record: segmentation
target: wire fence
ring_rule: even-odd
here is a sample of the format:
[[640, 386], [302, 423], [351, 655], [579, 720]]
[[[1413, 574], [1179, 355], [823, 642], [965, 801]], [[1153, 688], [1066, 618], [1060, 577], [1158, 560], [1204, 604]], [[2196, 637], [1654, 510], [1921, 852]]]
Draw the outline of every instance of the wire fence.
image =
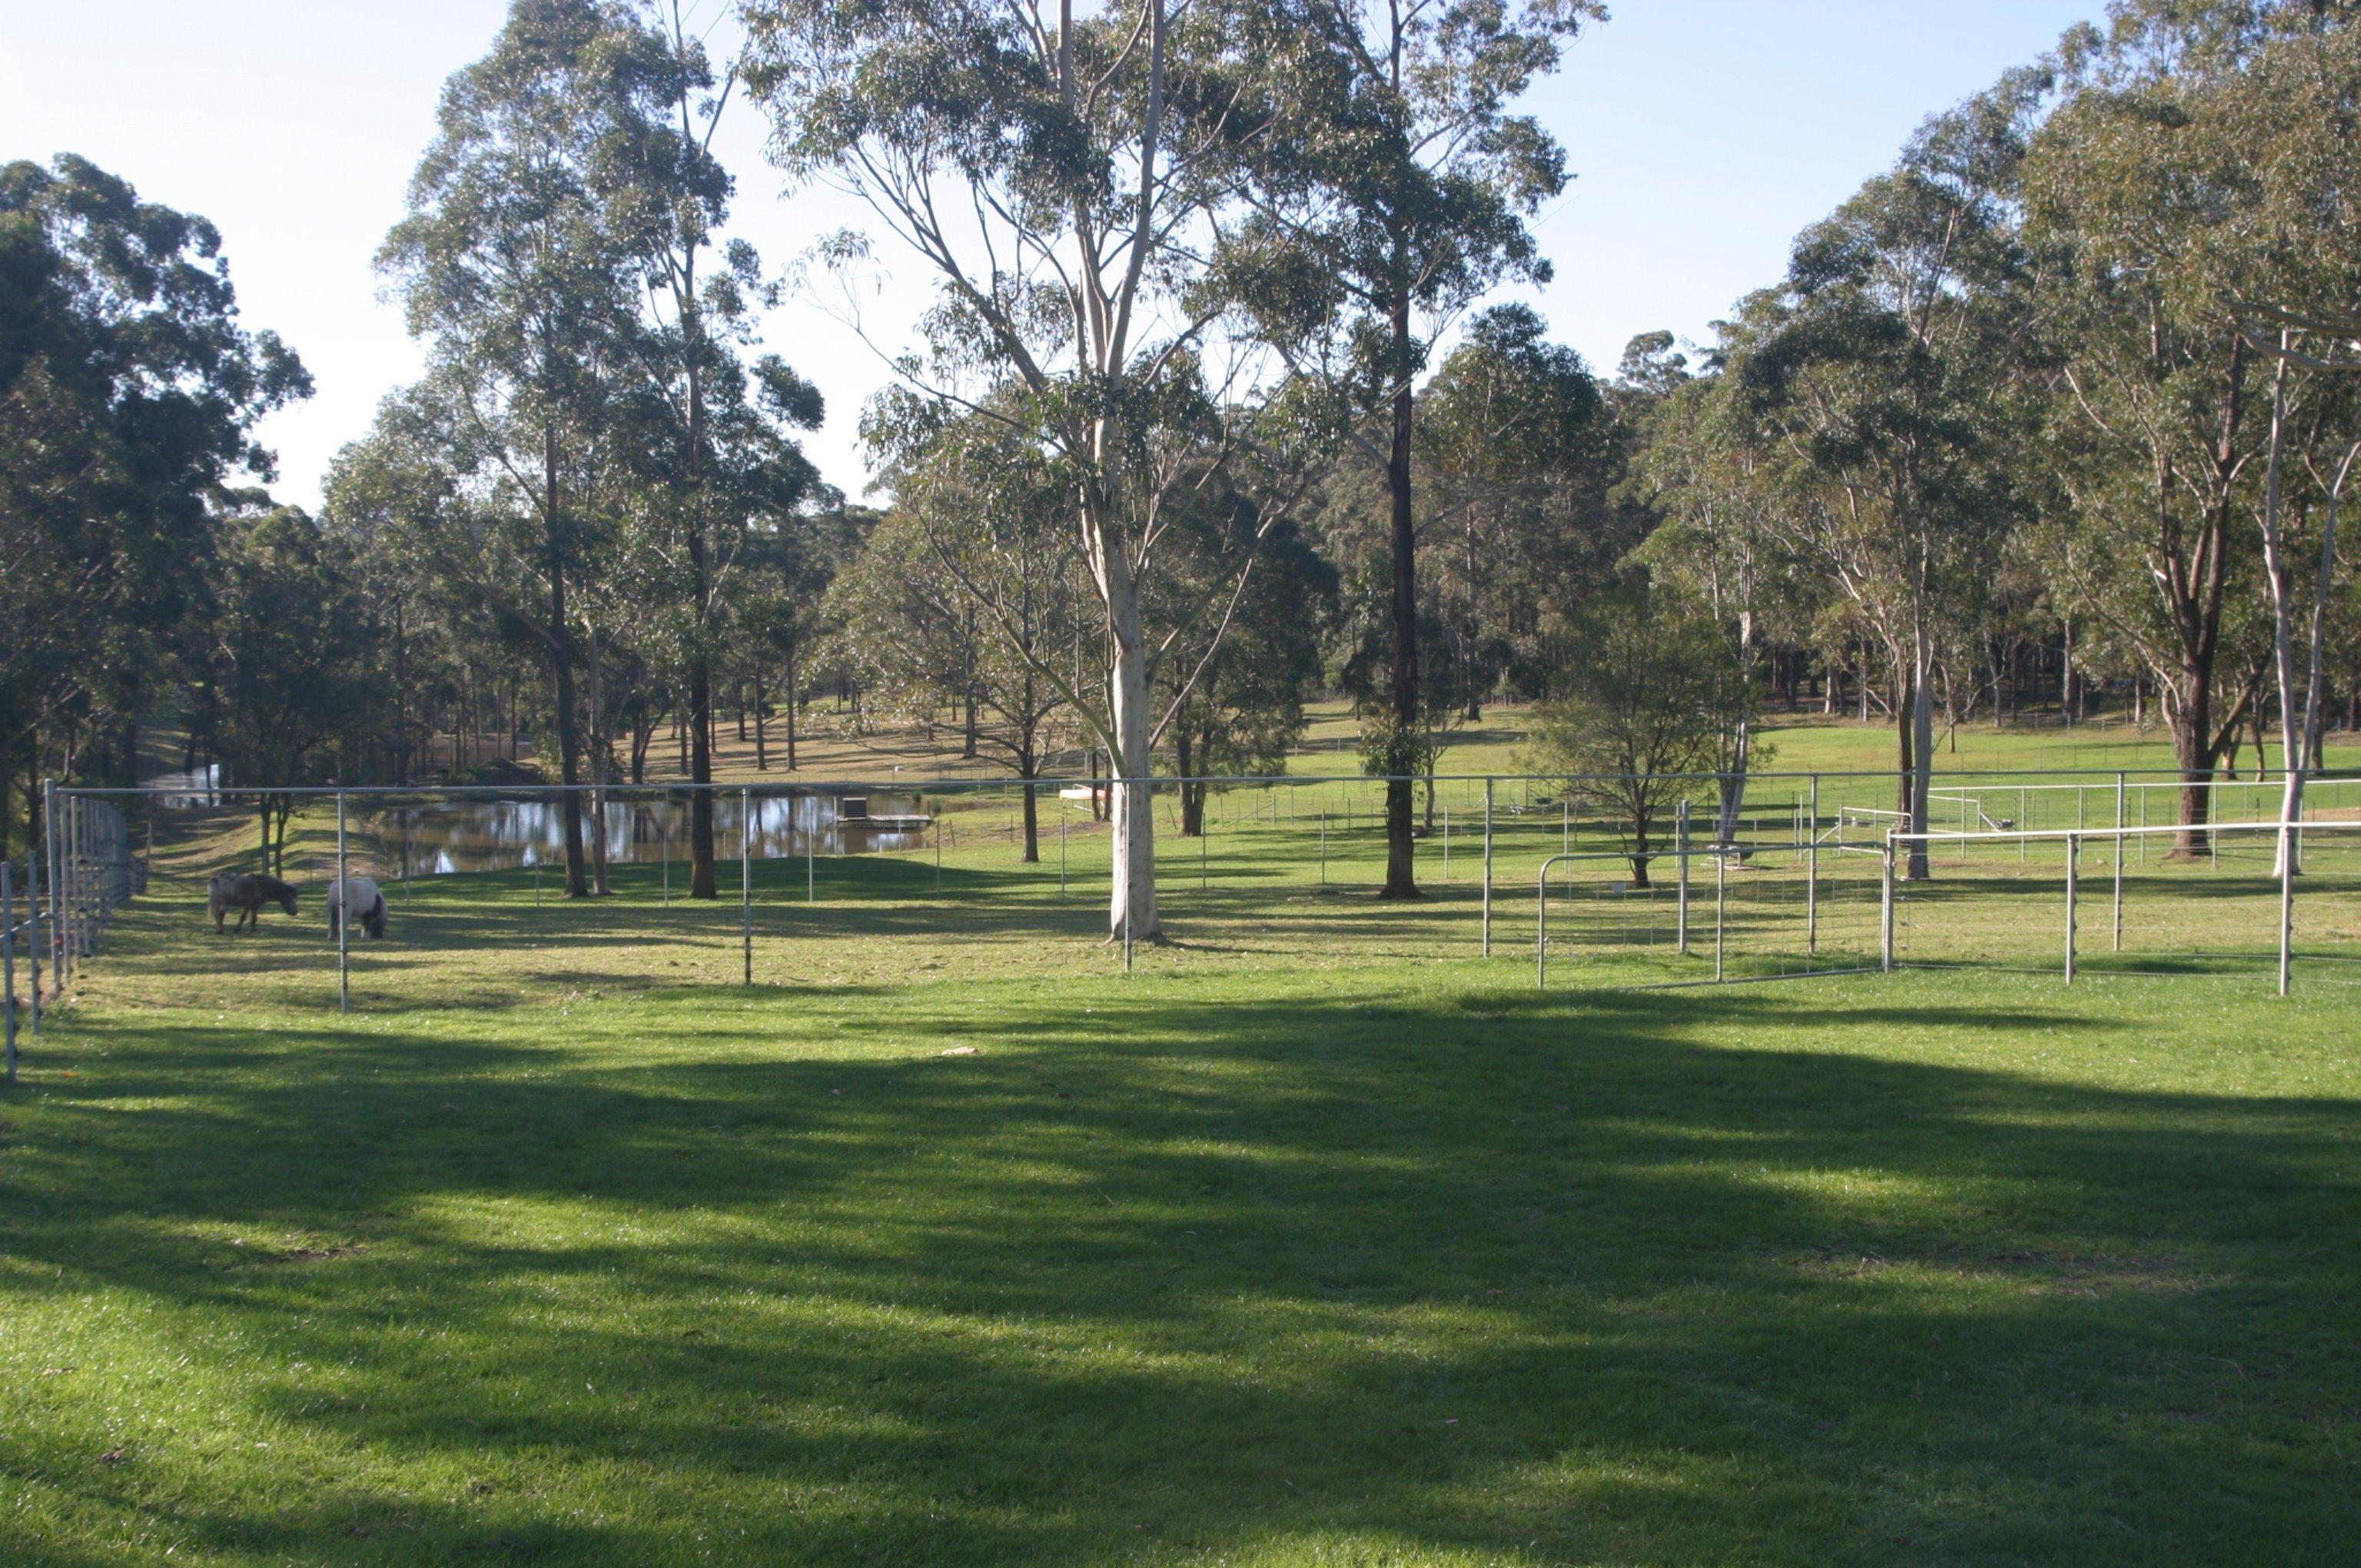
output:
[[[43, 855], [0, 885], [11, 1041], [17, 1019], [16, 965], [40, 965], [52, 1003], [104, 949], [108, 971], [191, 998], [335, 997], [339, 1006], [477, 1005], [606, 986], [839, 982], [946, 970], [1069, 971], [1106, 963], [1112, 843], [1109, 781], [992, 779], [577, 788], [512, 787], [231, 789], [210, 779], [141, 791], [54, 790]], [[1137, 781], [1156, 828], [1155, 889], [1169, 961], [1312, 964], [1524, 963], [1538, 985], [1636, 986], [1741, 981], [1935, 964], [2049, 968], [2071, 890], [2084, 921], [2092, 866], [2107, 861], [2107, 947], [2081, 955], [2082, 970], [2162, 973], [2268, 963], [2276, 950], [2278, 784], [2112, 773], [1945, 776], [1920, 834], [1895, 814], [1891, 773], [1788, 773], [1651, 780], [1466, 774], [1412, 780], [1419, 899], [1378, 900], [1388, 867], [1385, 778], [1289, 776]], [[2360, 953], [2361, 778], [2311, 778], [2303, 800], [2300, 959], [2312, 975]], [[216, 880], [261, 874], [288, 883], [284, 905], [267, 893], [229, 928], [211, 896]], [[694, 886], [688, 848], [700, 792], [712, 814], [710, 885]], [[568, 816], [575, 817], [592, 896], [566, 896]], [[2193, 786], [2214, 826], [2192, 835], [2174, 820]], [[1930, 876], [1909, 882], [1893, 861], [1925, 846]]]
[[[146, 889], [146, 864], [133, 854], [130, 827], [122, 810], [113, 802], [52, 787], [45, 791], [45, 845], [25, 858], [21, 876], [16, 861], [0, 861], [0, 1028], [7, 1081], [15, 1081], [21, 1033], [40, 1033], [46, 967], [49, 998], [63, 996], [81, 960], [93, 955], [115, 913]], [[27, 972], [30, 994], [20, 1002], [15, 976], [21, 959]]]
[[2361, 981], [2361, 818], [2310, 815], [2301, 819], [2215, 820], [2199, 850], [2175, 847], [2187, 834], [2179, 825], [1893, 834], [1894, 852], [1924, 843], [1935, 873], [1924, 881], [1895, 884], [1885, 964], [2054, 970], [2070, 982], [2081, 974], [2166, 975], [2272, 969], [2280, 995], [2288, 992], [2299, 963], [2309, 980], [2345, 985]]

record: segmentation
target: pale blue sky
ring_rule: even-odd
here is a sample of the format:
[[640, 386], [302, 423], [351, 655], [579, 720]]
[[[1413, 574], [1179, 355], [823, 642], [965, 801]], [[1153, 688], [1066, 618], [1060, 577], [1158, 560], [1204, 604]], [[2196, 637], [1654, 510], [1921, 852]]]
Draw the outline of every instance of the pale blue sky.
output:
[[[204, 214], [222, 229], [247, 321], [280, 331], [314, 371], [318, 395], [265, 428], [282, 462], [280, 494], [311, 504], [334, 450], [365, 428], [379, 397], [414, 373], [419, 360], [392, 307], [380, 302], [369, 258], [401, 206], [444, 77], [484, 50], [505, 12], [504, 0], [87, 0], [82, 5], [0, 10], [0, 159], [77, 151], [131, 180], [148, 198]], [[1776, 278], [1793, 235], [1890, 162], [1915, 125], [2047, 49], [2067, 26], [2097, 14], [2099, 0], [1614, 0], [1614, 20], [1580, 42], [1532, 104], [1565, 144], [1579, 178], [1540, 230], [1557, 278], [1537, 299], [1556, 334], [1609, 371], [1631, 334], [1660, 326], [1697, 336], [1742, 293]], [[769, 341], [828, 393], [831, 417], [810, 448], [832, 479], [857, 494], [864, 481], [853, 430], [860, 404], [881, 380], [874, 356], [814, 305], [791, 303], [768, 323]], [[739, 229], [777, 264], [859, 214], [826, 197], [780, 201], [776, 178], [759, 159], [759, 124], [736, 110], [725, 149], [740, 180]], [[905, 263], [895, 278], [916, 298], [923, 275]], [[888, 335], [907, 312], [879, 313]]]

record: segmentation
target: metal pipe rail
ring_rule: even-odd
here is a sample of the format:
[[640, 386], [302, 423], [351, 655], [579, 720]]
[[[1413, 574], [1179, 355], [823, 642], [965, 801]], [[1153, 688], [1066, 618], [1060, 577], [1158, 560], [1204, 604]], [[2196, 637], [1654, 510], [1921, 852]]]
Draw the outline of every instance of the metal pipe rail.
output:
[[2119, 850], [2114, 860], [2114, 942], [2120, 951], [2123, 924], [2123, 858], [2119, 847], [2124, 840], [2189, 832], [2271, 837], [2282, 846], [2275, 876], [2279, 883], [2277, 993], [2284, 998], [2290, 992], [2293, 959], [2293, 914], [2298, 855], [2290, 853], [2308, 835], [2361, 832], [2361, 820], [2294, 820], [2283, 819], [2140, 828], [2098, 828], [1991, 832], [1894, 832], [1888, 835], [1891, 845], [2010, 840], [2022, 844], [2035, 840], [2062, 842], [2066, 850], [2063, 972], [2066, 982], [2072, 983], [2077, 973], [2079, 864], [2081, 847], [2087, 840], [2115, 840]]
[[[60, 796], [93, 797], [242, 798], [257, 796], [412, 795], [522, 797], [597, 792], [638, 795], [752, 790], [759, 794], [818, 794], [857, 789], [950, 793], [1009, 788], [1084, 785], [1166, 787], [1185, 784], [1307, 786], [1347, 784], [1520, 782], [1576, 787], [1587, 783], [1618, 781], [1628, 775], [1609, 773], [1542, 773], [1499, 772], [1422, 774], [1177, 774], [1128, 777], [1110, 775], [967, 776], [880, 778], [873, 776], [772, 783], [675, 781], [634, 784], [236, 785], [57, 786]], [[2249, 781], [2234, 778], [2188, 781], [2169, 767], [2151, 769], [1982, 769], [1933, 775], [1938, 780], [1968, 780], [2036, 773], [2050, 778], [2155, 780], [2148, 787], [2258, 787]], [[1725, 773], [1707, 772], [1665, 773], [1652, 777], [1702, 784], [1742, 781], [1748, 784], [1863, 780], [1890, 785], [1894, 775], [1887, 770], [1795, 770]], [[2361, 782], [2361, 769], [2306, 773], [2308, 783]], [[2082, 785], [1994, 784], [1982, 787], [2079, 788]], [[1980, 786], [1953, 783], [1934, 787], [1959, 789]]]
[[1898, 830], [1890, 835], [1897, 843], [1927, 843], [2036, 840], [2059, 840], [2172, 836], [2189, 833], [2277, 834], [2284, 832], [2298, 836], [2327, 832], [2361, 830], [2361, 820], [2317, 819], [2292, 820], [2268, 818], [2147, 827], [2093, 827], [2071, 828], [1916, 832]]
[[[1715, 916], [1715, 980], [1723, 976], [1723, 944], [1728, 860], [1730, 856], [1756, 850], [1756, 845], [1724, 844], [1697, 848], [1675, 847], [1647, 852], [1647, 860], [1668, 859], [1677, 863], [1676, 903], [1676, 943], [1681, 953], [1688, 950], [1689, 860], [1701, 856], [1714, 858], [1717, 869]], [[1551, 855], [1544, 860], [1536, 877], [1537, 904], [1536, 958], [1537, 989], [1546, 989], [1548, 875], [1552, 868], [1563, 862], [1598, 861], [1629, 862], [1634, 856], [1624, 851], [1574, 851]], [[1789, 846], [1763, 846], [1765, 850]]]

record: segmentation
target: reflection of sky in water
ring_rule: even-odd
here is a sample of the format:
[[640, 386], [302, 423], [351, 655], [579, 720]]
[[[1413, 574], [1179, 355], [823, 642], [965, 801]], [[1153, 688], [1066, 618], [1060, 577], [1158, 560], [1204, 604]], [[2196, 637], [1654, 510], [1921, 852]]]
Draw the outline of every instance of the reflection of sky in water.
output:
[[[436, 875], [563, 862], [563, 806], [539, 800], [483, 800], [398, 806], [363, 817], [360, 828], [378, 837], [382, 863], [404, 875]], [[808, 851], [826, 856], [920, 849], [927, 839], [921, 831], [887, 832], [840, 822], [838, 796], [807, 795], [753, 798], [751, 850], [755, 859], [799, 858]], [[610, 863], [648, 863], [687, 859], [688, 802], [614, 799], [608, 806], [607, 853]], [[743, 814], [740, 796], [726, 794], [714, 800], [716, 853], [725, 860], [739, 856]], [[923, 809], [914, 796], [867, 796], [872, 817], [917, 814]], [[597, 828], [586, 802], [581, 818], [587, 850]]]

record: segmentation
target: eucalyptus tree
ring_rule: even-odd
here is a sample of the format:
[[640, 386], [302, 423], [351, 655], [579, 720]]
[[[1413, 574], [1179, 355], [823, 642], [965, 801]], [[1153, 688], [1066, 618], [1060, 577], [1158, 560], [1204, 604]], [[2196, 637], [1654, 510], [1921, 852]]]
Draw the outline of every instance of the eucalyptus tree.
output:
[[[818, 481], [787, 432], [817, 427], [824, 410], [818, 392], [772, 356], [750, 371], [744, 356], [755, 338], [760, 313], [778, 297], [751, 244], [725, 235], [734, 183], [711, 148], [740, 80], [736, 60], [717, 70], [675, 0], [659, 11], [617, 16], [618, 48], [645, 60], [651, 74], [629, 106], [636, 116], [598, 173], [598, 192], [609, 224], [641, 282], [637, 327], [625, 340], [642, 481], [649, 491], [642, 510], [665, 535], [651, 543], [677, 564], [685, 618], [677, 648], [685, 676], [692, 783], [710, 784], [714, 667], [733, 615], [730, 583], [756, 513], [775, 519], [780, 486], [795, 490], [790, 506], [818, 491]], [[690, 895], [708, 899], [717, 894], [712, 795], [701, 788], [690, 796]], [[761, 596], [770, 589], [745, 582], [741, 591]]]
[[[382, 680], [373, 631], [350, 573], [342, 543], [298, 508], [271, 506], [258, 491], [235, 498], [222, 522], [223, 546], [213, 569], [204, 651], [196, 674], [217, 693], [221, 716], [216, 735], [230, 778], [274, 786], [308, 784], [319, 776], [331, 741], [354, 731], [372, 707]], [[265, 869], [283, 873], [287, 825], [294, 796], [275, 788], [258, 798]], [[350, 779], [356, 758], [349, 749], [340, 760], [340, 776]]]
[[2060, 363], [2050, 438], [2068, 507], [2044, 522], [2053, 594], [2136, 650], [2157, 678], [2182, 783], [2178, 854], [2205, 853], [2212, 777], [2256, 692], [2245, 674], [2257, 664], [2232, 644], [2238, 608], [2257, 587], [2257, 549], [2236, 521], [2258, 478], [2268, 432], [2254, 411], [2257, 356], [2236, 302], [2254, 293], [2256, 165], [2221, 110], [2226, 86], [2249, 66], [2282, 19], [2306, 8], [2233, 0], [2123, 0], [2105, 26], [2070, 32], [2057, 56], [2060, 99], [2032, 139], [2022, 170], [2027, 241], [2043, 261], [2043, 323]]
[[[1226, 151], [1253, 127], [1252, 69], [1230, 13], [1180, 0], [1126, 0], [1093, 13], [968, 0], [743, 0], [751, 38], [748, 77], [774, 119], [773, 158], [794, 181], [833, 180], [870, 206], [879, 225], [936, 279], [939, 301], [925, 320], [926, 353], [897, 357], [905, 390], [950, 409], [982, 410], [1051, 457], [1069, 499], [1069, 523], [1098, 605], [1100, 656], [1091, 690], [1051, 660], [1036, 666], [1114, 758], [1124, 784], [1116, 793], [1109, 934], [1160, 935], [1153, 885], [1153, 822], [1145, 790], [1159, 723], [1150, 700], [1159, 660], [1141, 617], [1142, 587], [1158, 575], [1167, 502], [1201, 477], [1239, 400], [1214, 328], [1227, 305], [1203, 289], [1215, 222], [1236, 196], [1238, 176]], [[828, 248], [846, 267], [865, 265], [866, 241], [840, 236]]]
[[1388, 869], [1381, 897], [1416, 897], [1411, 773], [1422, 754], [1415, 486], [1415, 389], [1437, 337], [1457, 315], [1502, 280], [1550, 277], [1527, 221], [1567, 182], [1563, 152], [1533, 117], [1510, 112], [1516, 98], [1555, 67], [1562, 46], [1606, 12], [1595, 0], [1444, 0], [1409, 5], [1356, 0], [1277, 0], [1240, 8], [1235, 26], [1248, 50], [1266, 61], [1267, 129], [1240, 144], [1254, 168], [1252, 218], [1236, 226], [1226, 269], [1258, 328], [1299, 372], [1323, 383], [1356, 416], [1356, 444], [1382, 468], [1389, 498], [1390, 603], [1390, 733], [1400, 750], [1388, 772]]
[[638, 328], [635, 236], [612, 201], [615, 170], [628, 167], [652, 120], [665, 111], [676, 61], [629, 8], [608, 0], [516, 0], [489, 53], [449, 79], [437, 109], [437, 130], [409, 187], [409, 215], [390, 231], [379, 258], [402, 299], [411, 333], [426, 339], [437, 400], [478, 483], [530, 519], [544, 609], [538, 619], [550, 676], [564, 798], [566, 893], [588, 893], [577, 784], [581, 745], [576, 623], [567, 600], [583, 551], [596, 433], [609, 420], [620, 367]]
[[[1753, 302], [1739, 324], [1732, 370], [1784, 456], [1791, 501], [1772, 514], [1786, 524], [1790, 544], [1827, 571], [1875, 631], [1903, 678], [1899, 740], [1900, 811], [1917, 830], [1927, 828], [1933, 748], [1932, 703], [1946, 597], [1981, 580], [2015, 510], [2005, 457], [2016, 422], [2009, 386], [2023, 356], [2022, 268], [2009, 204], [2037, 82], [2022, 78], [1927, 124], [1892, 172], [1872, 180], [1834, 214], [1799, 237], [1784, 284]], [[1927, 874], [1926, 846], [1915, 844], [1908, 857], [1908, 875]]]
[[[1750, 681], [1758, 678], [1768, 635], [1774, 624], [1800, 625], [1808, 598], [1799, 588], [1789, 533], [1782, 526], [1781, 508], [1794, 499], [1784, 492], [1771, 431], [1754, 416], [1738, 379], [1716, 374], [1667, 385], [1653, 400], [1640, 477], [1642, 492], [1663, 519], [1635, 554], [1662, 592], [1687, 603], [1728, 639], [1730, 659]], [[1753, 754], [1754, 736], [1751, 714], [1741, 716], [1734, 728], [1720, 786], [1717, 842], [1733, 842]]]
[[[2271, 361], [2264, 489], [2259, 514], [2264, 570], [2272, 609], [2274, 669], [2282, 732], [2282, 821], [2301, 818], [2306, 771], [2317, 764], [2340, 502], [2361, 445], [2355, 383], [2361, 375], [2361, 154], [2345, 122], [2361, 87], [2361, 20], [2351, 7], [2311, 6], [2284, 10], [2270, 35], [2210, 104], [2251, 170], [2252, 216], [2236, 239], [2248, 257], [2248, 295], [2238, 303], [2251, 345]], [[2310, 524], [2320, 535], [2308, 591], [2299, 582], [2304, 565], [2294, 557]], [[2303, 675], [2297, 670], [2298, 616], [2306, 617]], [[2284, 834], [2278, 844], [2283, 861], [2296, 847]]]
[[[1424, 479], [1417, 493], [1416, 538], [1424, 558], [1418, 580], [1420, 663], [1417, 772], [1426, 774], [1425, 825], [1433, 828], [1434, 771], [1457, 735], [1498, 696], [1544, 691], [1566, 654], [1568, 632], [1586, 596], [1612, 579], [1618, 561], [1642, 535], [1642, 519], [1618, 499], [1630, 433], [1597, 379], [1574, 350], [1548, 341], [1544, 321], [1526, 305], [1504, 305], [1478, 313], [1421, 393], [1414, 455]], [[1368, 708], [1383, 708], [1390, 698], [1391, 501], [1382, 471], [1350, 466], [1332, 477], [1320, 520], [1321, 544], [1343, 570], [1336, 685]], [[1370, 747], [1372, 767], [1385, 773], [1398, 761], [1380, 744]]]
[[1652, 860], [1660, 852], [1656, 824], [1693, 786], [1694, 776], [1725, 771], [1731, 745], [1754, 718], [1760, 688], [1738, 664], [1719, 630], [1640, 579], [1627, 579], [1583, 608], [1577, 638], [1583, 654], [1560, 676], [1549, 699], [1538, 707], [1524, 765], [1602, 794], [1620, 808], [1624, 840], [1636, 887], [1650, 886]]
[[[1335, 574], [1289, 516], [1266, 529], [1252, 491], [1213, 473], [1178, 508], [1168, 554], [1170, 565], [1148, 597], [1146, 619], [1167, 650], [1156, 692], [1162, 735], [1179, 784], [1180, 833], [1192, 838], [1204, 833], [1209, 775], [1282, 773], [1289, 751], [1304, 732], [1306, 702], [1318, 692], [1323, 673], [1322, 637], [1335, 594]], [[1251, 570], [1233, 594], [1229, 566], [1241, 539], [1261, 538]], [[1227, 598], [1226, 613], [1219, 621], [1196, 611], [1215, 593]]]
[[253, 435], [262, 415], [310, 392], [302, 365], [273, 334], [243, 327], [217, 232], [204, 219], [140, 199], [131, 184], [81, 158], [63, 154], [46, 168], [25, 160], [0, 166], [0, 853], [10, 843], [8, 786], [21, 776], [32, 802], [46, 747], [59, 762], [75, 729], [134, 716], [156, 696], [175, 651], [193, 639], [216, 539], [215, 496], [242, 474], [268, 479], [273, 462]]
[[1422, 573], [1422, 598], [1446, 644], [1445, 668], [1457, 668], [1463, 717], [1474, 720], [1478, 700], [1500, 689], [1545, 690], [1584, 596], [1610, 583], [1619, 561], [1645, 533], [1645, 515], [1618, 493], [1627, 477], [1635, 431], [1627, 414], [1574, 349], [1547, 340], [1545, 322], [1528, 306], [1505, 304], [1477, 315], [1422, 393], [1415, 457], [1428, 478], [1418, 510], [1418, 538], [1430, 567]]
[[997, 420], [973, 414], [928, 430], [921, 446], [896, 449], [891, 428], [871, 422], [884, 455], [895, 504], [869, 534], [861, 554], [829, 587], [829, 615], [841, 628], [835, 641], [883, 705], [928, 713], [947, 694], [967, 705], [969, 744], [1004, 759], [1021, 781], [1024, 861], [1039, 860], [1036, 780], [1070, 712], [1073, 680], [1051, 681], [1044, 669], [1067, 659], [1082, 630], [1090, 591], [1076, 541], [1065, 526], [1068, 499], [1054, 466]]

